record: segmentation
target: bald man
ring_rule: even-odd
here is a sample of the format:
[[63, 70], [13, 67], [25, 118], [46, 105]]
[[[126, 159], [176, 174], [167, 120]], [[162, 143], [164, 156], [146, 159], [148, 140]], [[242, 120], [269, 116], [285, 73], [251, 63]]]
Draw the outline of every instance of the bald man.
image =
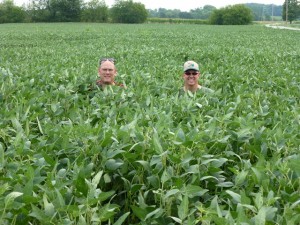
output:
[[104, 86], [110, 85], [123, 86], [122, 84], [118, 84], [115, 82], [115, 78], [117, 75], [117, 70], [115, 64], [115, 60], [112, 58], [104, 58], [99, 60], [99, 67], [98, 72], [100, 80], [97, 81], [96, 84], [101, 87], [106, 87]]

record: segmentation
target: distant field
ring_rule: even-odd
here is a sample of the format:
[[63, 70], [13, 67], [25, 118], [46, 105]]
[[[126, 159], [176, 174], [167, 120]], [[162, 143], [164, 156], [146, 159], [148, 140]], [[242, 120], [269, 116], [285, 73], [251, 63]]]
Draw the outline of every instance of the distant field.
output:
[[[165, 24], [124, 25], [113, 24], [54, 23], [50, 24], [0, 24], [0, 220], [0, 224], [194, 224], [300, 224], [300, 108], [299, 104], [300, 82], [300, 32], [267, 28], [263, 25], [241, 26], [224, 26]], [[106, 56], [116, 58], [118, 71], [117, 81], [125, 84], [128, 88], [87, 91], [88, 86], [96, 80], [98, 58]], [[214, 94], [177, 96], [183, 82], [181, 76], [183, 63], [189, 59], [199, 62], [202, 75], [201, 84], [215, 90]]]

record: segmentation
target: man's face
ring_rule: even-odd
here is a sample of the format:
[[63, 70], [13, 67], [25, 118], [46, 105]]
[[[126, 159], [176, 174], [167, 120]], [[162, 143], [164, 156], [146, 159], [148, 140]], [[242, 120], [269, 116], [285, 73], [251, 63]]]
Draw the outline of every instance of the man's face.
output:
[[103, 83], [108, 84], [112, 84], [114, 83], [114, 79], [116, 75], [117, 72], [115, 66], [112, 62], [108, 61], [103, 61], [98, 71], [99, 75], [99, 76], [103, 82]]
[[185, 84], [192, 86], [194, 85], [198, 85], [198, 80], [200, 75], [199, 71], [193, 70], [188, 70], [184, 72], [183, 77]]

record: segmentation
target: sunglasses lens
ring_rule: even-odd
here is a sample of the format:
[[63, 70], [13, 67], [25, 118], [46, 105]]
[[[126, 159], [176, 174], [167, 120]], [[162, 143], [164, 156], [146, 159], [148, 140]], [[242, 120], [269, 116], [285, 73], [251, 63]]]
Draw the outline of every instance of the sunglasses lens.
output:
[[99, 61], [102, 63], [106, 61], [111, 61], [109, 62], [115, 63], [115, 59], [113, 58], [103, 58]]
[[185, 72], [186, 75], [194, 75], [194, 76], [198, 74], [197, 72]]

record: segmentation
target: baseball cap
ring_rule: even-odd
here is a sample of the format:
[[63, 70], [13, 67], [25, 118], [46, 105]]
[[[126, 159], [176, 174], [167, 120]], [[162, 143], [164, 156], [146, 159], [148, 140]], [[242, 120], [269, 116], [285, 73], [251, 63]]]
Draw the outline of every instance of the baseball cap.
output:
[[199, 67], [197, 63], [193, 61], [188, 61], [184, 63], [184, 72], [188, 70], [194, 70], [199, 71]]

